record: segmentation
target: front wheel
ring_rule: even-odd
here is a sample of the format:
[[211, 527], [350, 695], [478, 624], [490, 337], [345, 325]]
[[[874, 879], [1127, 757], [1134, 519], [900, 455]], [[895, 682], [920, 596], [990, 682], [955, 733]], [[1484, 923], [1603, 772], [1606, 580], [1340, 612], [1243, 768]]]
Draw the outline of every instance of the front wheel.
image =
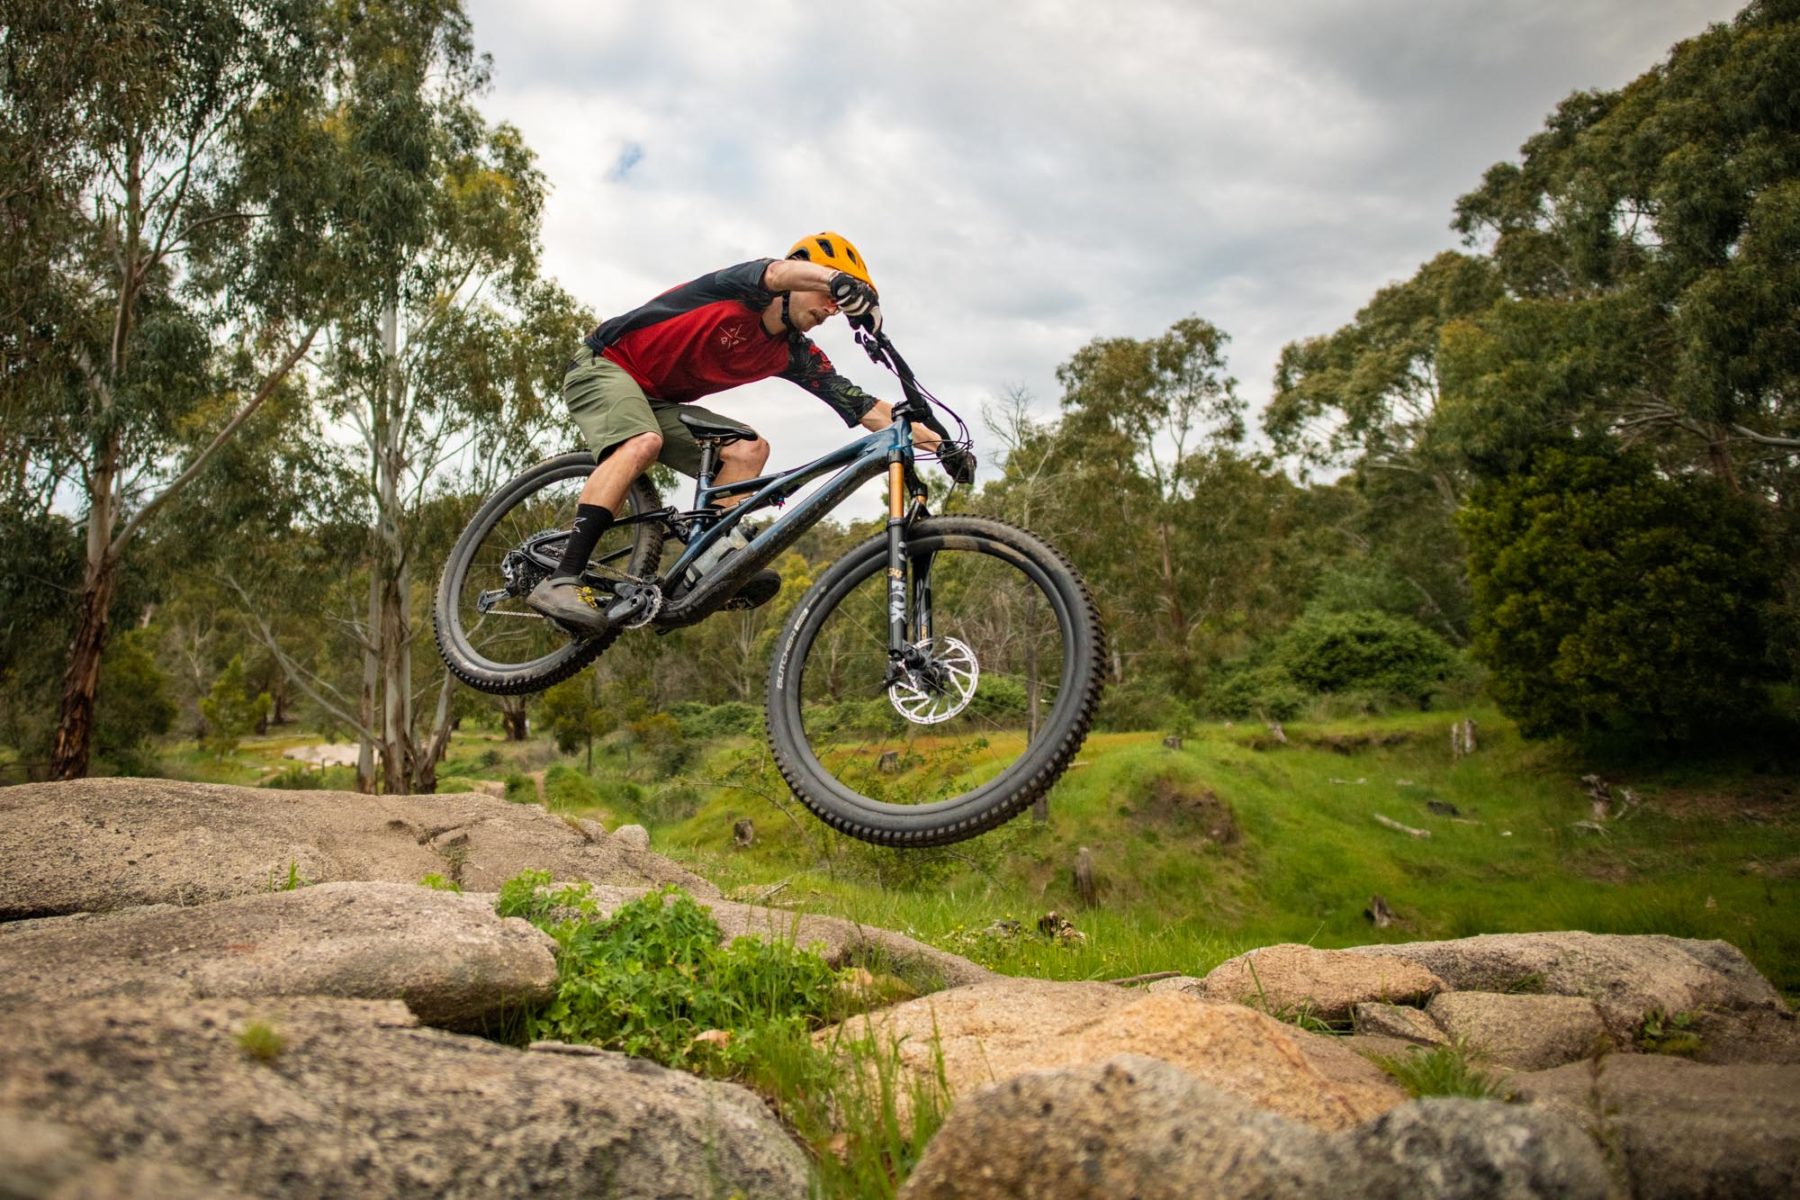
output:
[[[1091, 724], [1101, 691], [1104, 639], [1092, 599], [1067, 559], [1033, 534], [996, 521], [972, 517], [923, 519], [906, 531], [904, 586], [898, 596], [889, 588], [886, 536], [870, 539], [832, 567], [801, 600], [781, 636], [767, 690], [768, 735], [775, 761], [794, 794], [823, 820], [845, 834], [886, 846], [928, 846], [962, 841], [999, 825], [1041, 797], [1070, 765]], [[889, 622], [895, 603], [903, 604], [911, 648], [901, 666], [890, 669]]]
[[[618, 629], [590, 639], [575, 639], [525, 605], [525, 596], [559, 564], [582, 489], [596, 462], [592, 453], [574, 452], [540, 463], [505, 484], [481, 506], [454, 545], [439, 583], [434, 606], [434, 623], [440, 653], [453, 675], [470, 686], [493, 695], [538, 692], [578, 672], [618, 638]], [[603, 536], [589, 560], [583, 579], [605, 593], [620, 580], [655, 576], [666, 528], [655, 520], [614, 527]], [[653, 488], [641, 477], [631, 486], [621, 518], [653, 511], [661, 505]]]

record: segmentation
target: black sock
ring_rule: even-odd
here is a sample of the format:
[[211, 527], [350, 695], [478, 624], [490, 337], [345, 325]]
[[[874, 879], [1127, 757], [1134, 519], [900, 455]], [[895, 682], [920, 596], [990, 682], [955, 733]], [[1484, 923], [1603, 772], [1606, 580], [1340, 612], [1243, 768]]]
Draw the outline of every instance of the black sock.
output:
[[600, 539], [615, 521], [615, 515], [606, 507], [581, 503], [578, 507], [571, 534], [568, 539], [563, 557], [557, 569], [558, 576], [579, 577], [585, 569], [589, 558]]

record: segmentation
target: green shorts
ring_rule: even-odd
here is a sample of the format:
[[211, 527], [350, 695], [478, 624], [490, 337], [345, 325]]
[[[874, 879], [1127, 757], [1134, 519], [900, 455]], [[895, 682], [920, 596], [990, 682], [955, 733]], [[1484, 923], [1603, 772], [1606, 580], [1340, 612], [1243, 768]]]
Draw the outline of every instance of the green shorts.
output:
[[645, 432], [659, 433], [664, 440], [658, 461], [690, 477], [699, 474], [701, 450], [691, 430], [678, 417], [683, 410], [732, 424], [743, 423], [694, 405], [683, 405], [650, 399], [628, 372], [583, 344], [567, 367], [561, 392], [571, 415], [594, 454], [600, 459], [621, 442]]

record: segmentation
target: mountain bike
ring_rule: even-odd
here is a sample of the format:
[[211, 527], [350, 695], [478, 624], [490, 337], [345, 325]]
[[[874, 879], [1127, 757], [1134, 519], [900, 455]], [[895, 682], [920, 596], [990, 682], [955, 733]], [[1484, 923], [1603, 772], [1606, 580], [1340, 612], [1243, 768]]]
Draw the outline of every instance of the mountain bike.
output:
[[[858, 342], [902, 385], [892, 424], [791, 471], [714, 486], [719, 447], [757, 435], [746, 427], [683, 413], [703, 452], [691, 509], [665, 507], [646, 478], [632, 484], [624, 510], [591, 556], [582, 580], [605, 600], [612, 629], [580, 639], [526, 607], [525, 597], [558, 566], [581, 488], [596, 463], [590, 452], [565, 453], [522, 472], [487, 499], [455, 543], [438, 587], [433, 614], [440, 653], [456, 678], [496, 695], [535, 692], [576, 674], [629, 629], [669, 630], [694, 624], [729, 606], [734, 591], [866, 484], [886, 473], [889, 503], [885, 528], [831, 565], [794, 605], [779, 636], [765, 694], [766, 737], [776, 765], [794, 795], [824, 821], [847, 835], [884, 846], [919, 847], [957, 842], [998, 826], [1043, 796], [1072, 762], [1091, 725], [1103, 685], [1104, 635], [1089, 591], [1065, 556], [1039, 536], [989, 517], [930, 514], [911, 433], [915, 422], [939, 434], [946, 466], [974, 465], [967, 426], [921, 385], [884, 332], [857, 331]], [[786, 510], [694, 583], [687, 569], [710, 547], [752, 516]], [[784, 508], [801, 487], [823, 478], [818, 488]], [[712, 502], [732, 495], [746, 498], [723, 511]], [[958, 425], [953, 437], [933, 407]]]

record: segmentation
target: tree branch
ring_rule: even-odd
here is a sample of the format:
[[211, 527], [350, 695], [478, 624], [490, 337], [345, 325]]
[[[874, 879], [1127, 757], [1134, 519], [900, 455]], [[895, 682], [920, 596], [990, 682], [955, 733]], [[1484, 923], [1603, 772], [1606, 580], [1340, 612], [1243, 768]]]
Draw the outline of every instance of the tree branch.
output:
[[275, 370], [266, 377], [256, 394], [231, 418], [210, 443], [177, 478], [130, 518], [114, 539], [111, 549], [114, 554], [119, 553], [148, 517], [186, 486], [199, 472], [211, 457], [264, 402], [304, 355], [321, 327], [314, 325]]

